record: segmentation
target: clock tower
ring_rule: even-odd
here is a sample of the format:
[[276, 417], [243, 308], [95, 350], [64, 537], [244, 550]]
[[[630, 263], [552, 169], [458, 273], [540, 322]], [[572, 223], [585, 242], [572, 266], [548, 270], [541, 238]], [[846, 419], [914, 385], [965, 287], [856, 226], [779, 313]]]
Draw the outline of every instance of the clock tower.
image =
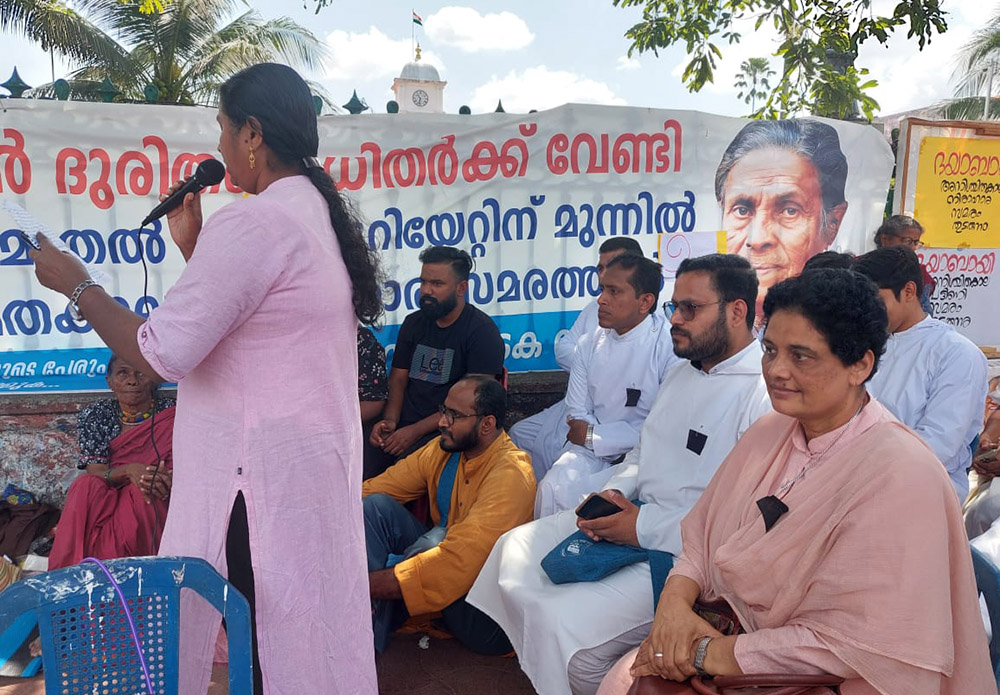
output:
[[443, 92], [446, 82], [442, 81], [436, 68], [428, 63], [421, 61], [421, 50], [418, 44], [416, 51], [415, 61], [405, 64], [399, 77], [394, 79], [392, 88], [401, 113], [443, 113]]

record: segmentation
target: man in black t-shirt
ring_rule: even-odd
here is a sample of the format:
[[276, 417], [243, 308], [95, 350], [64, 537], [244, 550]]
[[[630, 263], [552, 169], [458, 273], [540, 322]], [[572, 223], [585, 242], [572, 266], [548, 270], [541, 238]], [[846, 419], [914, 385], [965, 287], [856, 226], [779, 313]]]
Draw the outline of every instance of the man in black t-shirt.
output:
[[499, 377], [503, 372], [504, 345], [498, 329], [490, 317], [464, 300], [473, 261], [467, 252], [450, 247], [439, 246], [425, 249], [421, 254], [420, 310], [406, 317], [398, 334], [389, 377], [389, 396], [382, 420], [373, 426], [370, 441], [384, 453], [384, 467], [418, 448], [438, 434], [439, 409], [452, 385], [467, 374], [482, 374]]

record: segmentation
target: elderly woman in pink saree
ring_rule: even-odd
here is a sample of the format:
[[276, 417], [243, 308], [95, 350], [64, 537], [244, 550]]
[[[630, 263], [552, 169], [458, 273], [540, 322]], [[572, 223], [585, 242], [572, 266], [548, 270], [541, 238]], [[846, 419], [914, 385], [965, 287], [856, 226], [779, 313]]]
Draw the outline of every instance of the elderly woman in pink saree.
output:
[[48, 564], [50, 570], [77, 564], [88, 556], [105, 559], [156, 554], [163, 531], [172, 481], [172, 446], [175, 403], [173, 399], [157, 396], [155, 381], [114, 354], [108, 362], [106, 380], [116, 398], [98, 401], [86, 407], [79, 415], [80, 467], [86, 471], [69, 488]]
[[[775, 412], [760, 419], [736, 445], [682, 525], [683, 549], [663, 589], [650, 635], [638, 649], [621, 660], [603, 682], [598, 695], [624, 695], [635, 677], [653, 675], [680, 682], [694, 675], [725, 676], [768, 673], [831, 674], [842, 678], [841, 695], [965, 695], [995, 693], [968, 545], [959, 508], [943, 468], [923, 442], [867, 394], [865, 384], [874, 372], [886, 340], [886, 313], [869, 282], [846, 270], [813, 270], [774, 286], [766, 297], [763, 372]], [[693, 610], [695, 600], [726, 600], [746, 631], [734, 636], [722, 636]]]

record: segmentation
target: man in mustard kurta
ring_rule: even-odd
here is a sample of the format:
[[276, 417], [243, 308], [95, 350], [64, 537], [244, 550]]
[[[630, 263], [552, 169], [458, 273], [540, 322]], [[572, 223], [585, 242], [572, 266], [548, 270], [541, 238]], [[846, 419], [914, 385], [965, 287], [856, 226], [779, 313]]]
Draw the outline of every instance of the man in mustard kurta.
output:
[[[440, 409], [440, 436], [363, 485], [364, 512], [375, 645], [379, 652], [384, 651], [390, 633], [410, 616], [440, 612], [444, 627], [469, 649], [486, 655], [511, 652], [510, 642], [495, 622], [464, 600], [497, 539], [507, 531], [532, 519], [536, 483], [528, 454], [517, 448], [505, 432], [506, 392], [494, 378], [472, 374], [454, 384]], [[401, 505], [427, 494], [430, 499], [431, 526], [430, 530]]]

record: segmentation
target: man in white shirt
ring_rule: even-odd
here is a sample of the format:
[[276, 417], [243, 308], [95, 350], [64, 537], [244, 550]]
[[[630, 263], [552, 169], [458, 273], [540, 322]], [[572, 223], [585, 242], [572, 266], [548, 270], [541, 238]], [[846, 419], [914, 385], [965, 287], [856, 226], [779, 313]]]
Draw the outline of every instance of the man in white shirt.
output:
[[[509, 435], [518, 447], [530, 454], [536, 480], [541, 480], [561, 453], [568, 433], [566, 404], [564, 399], [542, 411], [520, 421], [510, 428]], [[598, 328], [597, 303], [595, 299], [580, 312], [570, 329], [557, 335], [554, 344], [555, 357], [558, 365], [565, 371], [570, 372], [579, 339]], [[614, 258], [624, 253], [643, 256], [642, 248], [635, 239], [628, 237], [611, 237], [602, 243], [599, 249], [599, 259], [596, 267], [599, 282], [608, 263]]]
[[581, 338], [574, 356], [566, 398], [568, 435], [560, 456], [538, 485], [535, 508], [535, 518], [576, 507], [585, 495], [601, 486], [613, 472], [610, 466], [619, 462], [638, 442], [641, 426], [652, 405], [668, 367], [676, 361], [663, 316], [657, 310], [662, 271], [660, 264], [641, 256], [623, 254], [609, 261], [601, 280], [602, 292], [598, 299], [598, 328]]
[[969, 493], [968, 471], [972, 460], [972, 446], [982, 427], [984, 404], [987, 391], [987, 362], [981, 350], [949, 325], [927, 315], [921, 306], [923, 283], [921, 266], [915, 253], [908, 246], [898, 245], [877, 249], [856, 259], [853, 269], [871, 279], [879, 288], [888, 313], [890, 338], [876, 374], [869, 384], [869, 392], [902, 422], [915, 431], [944, 464], [961, 503]]
[[[538, 563], [551, 550], [579, 527], [599, 539], [677, 554], [681, 551], [680, 524], [736, 441], [770, 405], [761, 373], [761, 347], [752, 335], [758, 283], [750, 264], [739, 256], [715, 254], [684, 261], [678, 270], [672, 301], [671, 332], [674, 352], [684, 360], [670, 369], [642, 429], [641, 438], [600, 494], [624, 511], [589, 523], [578, 519], [570, 510], [519, 527], [500, 537], [467, 599], [501, 625], [513, 644], [522, 666], [538, 692], [548, 695], [592, 695], [610, 666], [647, 636], [653, 617], [653, 593], [649, 565], [644, 562], [628, 566], [599, 581], [556, 585], [549, 580]], [[632, 498], [645, 503], [640, 507], [631, 502]]]

